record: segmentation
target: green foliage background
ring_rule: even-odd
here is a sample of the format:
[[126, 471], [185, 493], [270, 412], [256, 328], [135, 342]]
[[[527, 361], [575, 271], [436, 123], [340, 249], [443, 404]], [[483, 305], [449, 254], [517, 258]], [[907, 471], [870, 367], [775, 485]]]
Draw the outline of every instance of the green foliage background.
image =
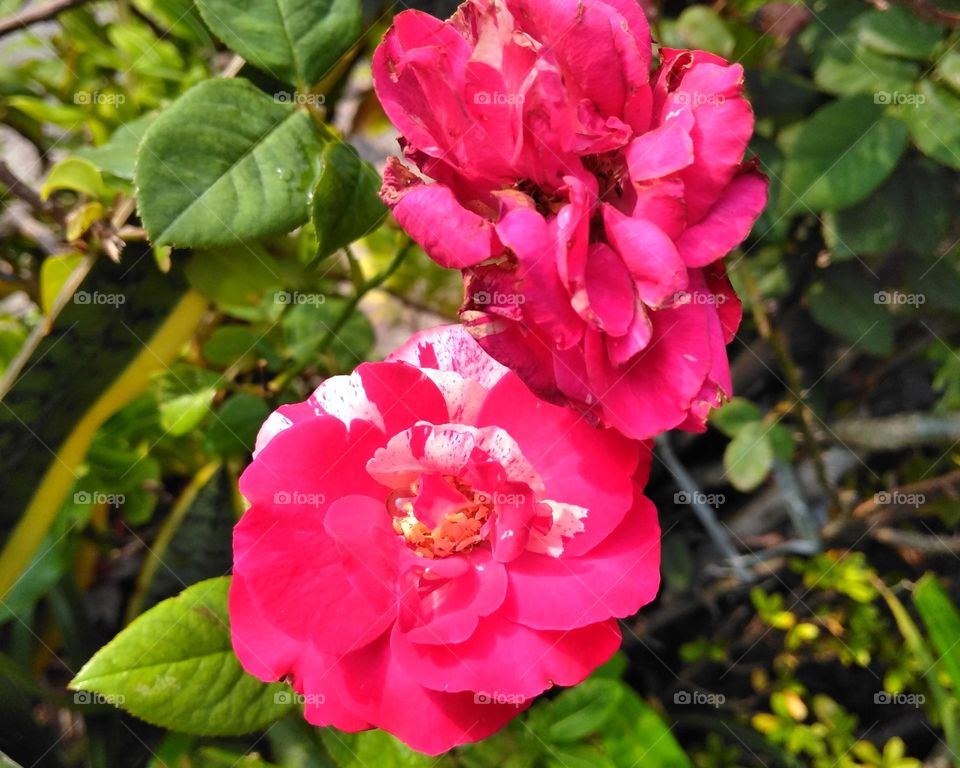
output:
[[[453, 320], [460, 300], [459, 275], [439, 269], [399, 231], [377, 199], [377, 163], [392, 149], [392, 132], [371, 91], [368, 59], [395, 9], [356, 0], [131, 0], [28, 4], [0, 0], [0, 489], [0, 764], [31, 766], [283, 766], [614, 766], [960, 766], [960, 536], [960, 452], [960, 226], [957, 219], [960, 158], [960, 4], [907, 0], [892, 4], [837, 0], [798, 2], [645, 3], [658, 43], [709, 50], [742, 63], [758, 123], [752, 150], [770, 180], [770, 203], [747, 243], [727, 260], [745, 307], [745, 322], [730, 349], [738, 397], [715, 414], [705, 436], [674, 435], [660, 442], [649, 490], [663, 516], [665, 585], [657, 602], [624, 625], [624, 651], [583, 685], [547, 696], [499, 735], [436, 760], [414, 754], [383, 732], [349, 735], [306, 726], [287, 685], [263, 686], [244, 674], [230, 652], [225, 599], [232, 525], [243, 510], [235, 488], [260, 423], [279, 404], [304, 399], [320, 380], [381, 356], [416, 328]], [[418, 6], [443, 17], [453, 9], [439, 1]]]

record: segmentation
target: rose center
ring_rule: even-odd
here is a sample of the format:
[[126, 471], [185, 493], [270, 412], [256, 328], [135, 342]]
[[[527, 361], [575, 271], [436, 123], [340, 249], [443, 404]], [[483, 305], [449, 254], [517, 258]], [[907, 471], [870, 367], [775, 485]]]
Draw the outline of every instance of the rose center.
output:
[[493, 505], [488, 496], [475, 490], [458, 478], [447, 475], [422, 476], [408, 486], [393, 490], [387, 500], [387, 510], [392, 515], [394, 531], [404, 538], [409, 547], [419, 556], [427, 558], [440, 558], [467, 551], [482, 542], [485, 532], [484, 527], [493, 513]]

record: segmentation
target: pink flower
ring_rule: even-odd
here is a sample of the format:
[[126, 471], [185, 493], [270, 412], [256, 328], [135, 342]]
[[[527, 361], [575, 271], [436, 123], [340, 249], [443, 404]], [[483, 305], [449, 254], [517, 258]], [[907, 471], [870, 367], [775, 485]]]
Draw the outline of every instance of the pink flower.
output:
[[467, 0], [446, 23], [412, 10], [399, 14], [374, 55], [375, 86], [385, 110], [400, 132], [404, 154], [431, 182], [390, 158], [381, 194], [402, 226], [441, 265], [464, 270], [467, 291], [461, 317], [488, 352], [515, 371], [538, 393], [552, 401], [574, 405], [631, 437], [644, 439], [674, 427], [701, 431], [708, 411], [731, 393], [726, 347], [740, 322], [740, 305], [718, 261], [745, 238], [766, 202], [766, 181], [743, 157], [753, 126], [752, 110], [742, 94], [743, 69], [709, 53], [663, 49], [652, 76], [649, 28], [634, 0]]
[[246, 671], [266, 681], [287, 679], [302, 696], [308, 721], [352, 731], [379, 726], [421, 751], [435, 754], [495, 732], [551, 685], [575, 685], [613, 654], [621, 640], [616, 618], [629, 616], [654, 597], [658, 588], [659, 532], [655, 510], [641, 490], [649, 467], [649, 449], [612, 431], [593, 428], [571, 411], [538, 400], [517, 376], [490, 358], [461, 326], [421, 332], [385, 362], [360, 365], [352, 375], [327, 379], [306, 402], [281, 407], [263, 424], [253, 462], [240, 479], [241, 491], [252, 505], [235, 528], [230, 613], [234, 648]]

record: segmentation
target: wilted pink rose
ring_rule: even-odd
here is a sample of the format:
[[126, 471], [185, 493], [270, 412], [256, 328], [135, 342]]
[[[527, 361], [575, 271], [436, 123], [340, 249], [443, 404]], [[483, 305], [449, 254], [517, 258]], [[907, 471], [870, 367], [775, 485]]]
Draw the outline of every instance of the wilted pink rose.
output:
[[653, 598], [658, 588], [659, 532], [655, 510], [641, 490], [649, 467], [649, 449], [612, 431], [594, 428], [572, 411], [538, 400], [514, 373], [489, 358], [462, 327], [445, 327], [417, 335], [386, 362], [360, 365], [352, 375], [327, 379], [306, 402], [280, 407], [261, 428], [254, 461], [241, 477], [240, 487], [251, 506], [235, 528], [230, 613], [234, 649], [246, 670], [264, 680], [287, 679], [302, 696], [308, 721], [351, 731], [380, 726], [416, 749], [434, 754], [493, 733], [552, 685], [574, 685], [611, 656], [621, 640], [616, 618], [630, 615]]
[[467, 294], [461, 317], [488, 352], [513, 369], [541, 396], [581, 408], [629, 436], [644, 439], [676, 426], [697, 431], [731, 388], [726, 348], [740, 321], [740, 305], [718, 261], [745, 238], [766, 202], [766, 181], [743, 156], [754, 125], [751, 108], [742, 95], [743, 69], [709, 53], [663, 49], [652, 75], [649, 27], [635, 0], [468, 0], [446, 23], [414, 10], [399, 14], [374, 55], [375, 86], [385, 110], [400, 132], [405, 156], [421, 170], [422, 178], [393, 157], [387, 164], [382, 194], [398, 221], [438, 264], [464, 270]]

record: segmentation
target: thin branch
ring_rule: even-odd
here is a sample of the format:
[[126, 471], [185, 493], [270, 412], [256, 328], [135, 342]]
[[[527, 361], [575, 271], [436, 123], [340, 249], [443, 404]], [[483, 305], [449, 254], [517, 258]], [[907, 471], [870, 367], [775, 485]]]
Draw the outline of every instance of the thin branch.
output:
[[871, 530], [870, 536], [880, 542], [899, 548], [913, 549], [924, 554], [938, 555], [951, 554], [960, 554], [960, 536], [940, 536], [933, 534], [928, 534], [885, 527]]
[[25, 29], [31, 25], [39, 22], [51, 19], [60, 13], [83, 4], [89, 0], [51, 0], [49, 2], [38, 5], [31, 6], [0, 20], [0, 37]]
[[839, 440], [852, 446], [882, 451], [890, 451], [942, 442], [954, 442], [960, 439], [960, 414], [954, 413], [949, 414], [905, 413], [887, 417], [871, 418], [852, 418], [839, 421], [831, 428]]
[[662, 435], [656, 439], [657, 454], [672, 475], [678, 488], [687, 495], [695, 513], [716, 547], [725, 559], [729, 561], [739, 580], [746, 582], [753, 580], [753, 575], [744, 566], [728, 532], [716, 517], [713, 509], [704, 500], [704, 495], [690, 474], [679, 460], [670, 445], [667, 435]]

